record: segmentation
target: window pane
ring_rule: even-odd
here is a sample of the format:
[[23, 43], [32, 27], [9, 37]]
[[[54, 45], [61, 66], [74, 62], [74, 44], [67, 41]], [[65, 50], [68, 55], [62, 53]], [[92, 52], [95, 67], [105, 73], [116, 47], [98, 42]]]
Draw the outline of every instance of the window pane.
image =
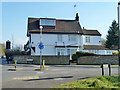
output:
[[74, 35], [68, 35], [68, 41], [76, 41], [76, 36]]
[[44, 19], [40, 19], [40, 25], [41, 25], [45, 26], [43, 25], [48, 26], [55, 26], [55, 22], [56, 24], [55, 20], [50, 20]]
[[85, 37], [85, 39], [86, 43], [90, 43], [90, 37]]
[[70, 54], [70, 49], [67, 49], [67, 52], [69, 56]]
[[61, 49], [61, 55], [64, 55], [64, 49]]
[[62, 35], [57, 35], [58, 41], [58, 42], [62, 42]]

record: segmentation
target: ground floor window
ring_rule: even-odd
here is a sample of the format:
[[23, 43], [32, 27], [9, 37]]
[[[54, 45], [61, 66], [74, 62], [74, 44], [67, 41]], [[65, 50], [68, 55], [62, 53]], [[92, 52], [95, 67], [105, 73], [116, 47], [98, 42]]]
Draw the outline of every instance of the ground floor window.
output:
[[89, 50], [89, 52], [99, 54], [99, 50]]
[[71, 55], [77, 51], [77, 49], [69, 49], [71, 48], [66, 49], [62, 48], [63, 49], [56, 49], [57, 56], [58, 55]]
[[57, 55], [64, 55], [65, 53], [65, 49], [57, 49]]

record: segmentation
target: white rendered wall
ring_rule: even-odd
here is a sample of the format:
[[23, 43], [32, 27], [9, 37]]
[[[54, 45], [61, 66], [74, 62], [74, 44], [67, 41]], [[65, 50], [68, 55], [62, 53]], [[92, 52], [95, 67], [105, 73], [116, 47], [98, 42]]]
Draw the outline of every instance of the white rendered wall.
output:
[[[101, 45], [101, 36], [95, 36], [83, 35], [83, 44], [86, 45]], [[85, 38], [87, 36], [91, 37], [90, 38], [90, 43], [86, 43]]]
[[[42, 49], [42, 54], [45, 55], [56, 55], [56, 48], [55, 47], [57, 43], [57, 46], [65, 46], [63, 45], [68, 46], [68, 45], [75, 46], [83, 46], [83, 41], [81, 35], [75, 35], [76, 37], [76, 41], [69, 41], [68, 39], [68, 35], [64, 34], [60, 34], [58, 35], [62, 35], [62, 42], [58, 42], [58, 39], [57, 34], [43, 34], [42, 36], [42, 40], [44, 47], [43, 51]], [[36, 50], [35, 55], [39, 55], [40, 53], [40, 48], [39, 50], [38, 46], [40, 42], [40, 34], [31, 34], [31, 44], [33, 41], [32, 47], [35, 47], [36, 48], [35, 52]]]

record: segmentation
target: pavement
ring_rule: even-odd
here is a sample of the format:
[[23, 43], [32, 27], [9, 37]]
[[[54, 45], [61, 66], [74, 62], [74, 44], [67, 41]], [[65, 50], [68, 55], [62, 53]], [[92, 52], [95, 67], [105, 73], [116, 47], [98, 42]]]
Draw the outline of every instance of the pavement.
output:
[[[99, 65], [47, 65], [45, 66], [45, 70], [39, 71], [35, 71], [36, 68], [37, 70], [40, 66], [39, 65], [21, 64], [17, 64], [17, 68], [16, 71], [8, 71], [8, 69], [14, 69], [14, 64], [6, 64], [4, 65], [0, 65], [1, 68], [2, 66], [2, 88], [52, 88], [59, 85], [74, 81], [79, 80], [85, 79], [98, 76], [101, 76], [101, 69]], [[118, 75], [118, 67], [116, 66], [112, 66], [112, 75]], [[108, 69], [106, 68], [105, 68], [105, 74], [107, 77], [108, 73]]]

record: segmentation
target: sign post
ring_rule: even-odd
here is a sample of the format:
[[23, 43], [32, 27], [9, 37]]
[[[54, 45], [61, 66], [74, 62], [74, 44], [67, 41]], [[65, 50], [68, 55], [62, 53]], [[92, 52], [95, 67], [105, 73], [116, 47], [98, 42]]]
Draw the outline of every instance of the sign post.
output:
[[44, 47], [44, 45], [42, 43], [42, 28], [44, 27], [40, 26], [40, 42], [39, 46], [40, 50], [40, 69], [42, 69], [42, 65], [41, 67], [42, 61], [42, 50]]
[[42, 50], [44, 47], [45, 46], [41, 43], [39, 44], [40, 54], [40, 70], [42, 67], [41, 65], [42, 61]]

